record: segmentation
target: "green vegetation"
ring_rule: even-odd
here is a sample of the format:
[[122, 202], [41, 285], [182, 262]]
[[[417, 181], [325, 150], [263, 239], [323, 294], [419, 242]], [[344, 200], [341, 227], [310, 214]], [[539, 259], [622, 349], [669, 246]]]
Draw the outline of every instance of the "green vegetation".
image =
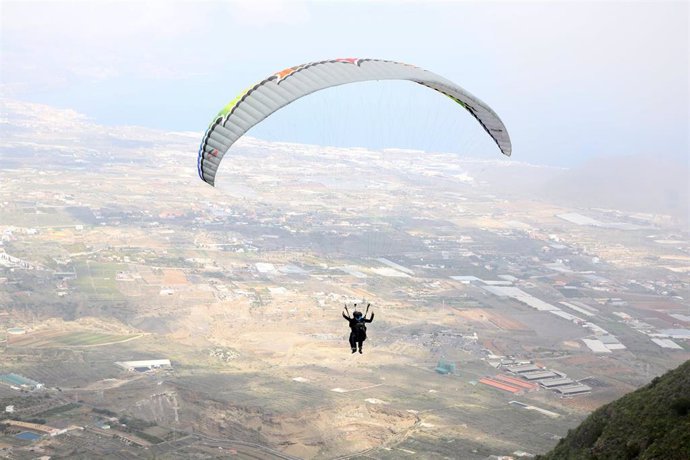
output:
[[94, 331], [83, 330], [81, 331], [62, 331], [27, 334], [12, 342], [15, 346], [32, 347], [70, 347], [93, 346], [117, 343], [123, 342], [137, 336], [124, 334], [113, 334]]
[[142, 431], [137, 430], [132, 433], [136, 435], [136, 436], [149, 442], [153, 444], [158, 444], [162, 442], [164, 442], [164, 440], [157, 437], [153, 435], [151, 435], [143, 431]]
[[116, 335], [104, 334], [99, 332], [83, 331], [79, 331], [54, 337], [53, 340], [56, 343], [69, 346], [74, 346], [95, 345], [123, 341], [133, 336], [130, 335]]
[[125, 266], [121, 264], [85, 261], [76, 265], [77, 279], [75, 283], [79, 290], [87, 294], [91, 300], [98, 301], [106, 301], [121, 300], [124, 298], [117, 288], [117, 283], [116, 278], [118, 271], [123, 270]]
[[14, 415], [11, 416], [6, 418], [2, 420], [5, 420], [18, 421], [31, 423], [38, 424], [42, 425], [47, 423], [46, 419], [35, 417], [25, 417]]
[[119, 419], [119, 423], [127, 427], [127, 431], [142, 431], [146, 429], [157, 425], [155, 423], [133, 417], [124, 416]]
[[27, 207], [19, 210], [0, 210], [0, 222], [11, 222], [13, 226], [24, 227], [55, 227], [76, 225], [80, 223], [67, 213], [62, 210], [45, 207], [38, 207], [31, 203], [27, 203]]
[[675, 369], [656, 379], [648, 385], [596, 410], [577, 428], [569, 432], [550, 453], [537, 458], [544, 460], [627, 459], [653, 460], [687, 460], [690, 456], [690, 360]]
[[71, 254], [81, 253], [86, 252], [89, 250], [87, 246], [83, 243], [79, 242], [77, 243], [66, 244], [62, 246], [65, 250]]
[[64, 405], [52, 408], [34, 415], [47, 418], [55, 415], [70, 411], [70, 410], [81, 407], [80, 405], [75, 403], [69, 403]]
[[92, 412], [103, 415], [111, 417], [116, 417], [117, 413], [107, 409], [97, 408], [92, 408]]

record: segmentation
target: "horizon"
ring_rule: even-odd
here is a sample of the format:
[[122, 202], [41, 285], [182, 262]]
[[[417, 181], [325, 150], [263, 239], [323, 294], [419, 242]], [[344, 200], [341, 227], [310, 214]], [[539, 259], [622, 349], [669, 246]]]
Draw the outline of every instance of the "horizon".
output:
[[[513, 141], [515, 159], [557, 166], [572, 166], [602, 155], [652, 155], [688, 162], [688, 6], [687, 2], [637, 3], [620, 2], [599, 4], [571, 2], [540, 3], [416, 2], [274, 2], [144, 3], [28, 2], [4, 1], [2, 19], [2, 95], [78, 111], [106, 126], [131, 124], [167, 130], [202, 131], [216, 112], [244, 88], [282, 68], [341, 55], [382, 58], [409, 62], [451, 79], [489, 104], [504, 121]], [[257, 137], [280, 141], [376, 148], [393, 147], [492, 155], [496, 152], [471, 117], [439, 96], [409, 84], [351, 85], [317, 92], [280, 110], [256, 127]], [[237, 49], [231, 31], [248, 42]], [[460, 26], [450, 18], [463, 18]]]
[[[489, 140], [485, 142], [493, 151], [488, 153], [476, 150], [463, 152], [448, 150], [425, 150], [417, 148], [408, 148], [393, 146], [336, 145], [294, 141], [290, 140], [279, 140], [256, 136], [253, 129], [247, 134], [242, 136], [230, 149], [241, 149], [253, 143], [264, 143], [270, 145], [277, 145], [309, 147], [340, 150], [353, 153], [359, 150], [365, 150], [372, 153], [392, 153], [415, 154], [452, 155], [461, 160], [467, 160], [498, 163], [507, 166], [511, 164], [536, 167], [542, 167], [566, 170], [577, 170], [597, 162], [621, 159], [651, 159], [656, 157], [652, 154], [642, 152], [637, 154], [603, 155], [589, 158], [582, 163], [567, 165], [560, 165], [532, 162], [511, 156], [501, 155], [493, 141]], [[140, 125], [116, 124], [109, 125], [101, 123], [84, 113], [68, 108], [63, 108], [26, 100], [3, 98], [0, 102], [5, 102], [36, 105], [45, 107], [72, 116], [76, 116], [79, 122], [90, 123], [102, 128], [145, 129], [162, 134], [170, 134], [188, 137], [199, 144], [205, 131], [171, 130], [160, 127], [152, 127]], [[674, 158], [661, 158], [669, 165], [690, 167], [690, 164], [677, 163]], [[197, 151], [188, 151], [190, 164], [195, 163]], [[221, 162], [221, 168], [225, 170], [225, 165]], [[198, 177], [195, 170], [191, 173]], [[469, 124], [476, 123], [470, 119]], [[481, 142], [475, 138], [475, 143]], [[486, 135], [479, 133], [482, 137]]]

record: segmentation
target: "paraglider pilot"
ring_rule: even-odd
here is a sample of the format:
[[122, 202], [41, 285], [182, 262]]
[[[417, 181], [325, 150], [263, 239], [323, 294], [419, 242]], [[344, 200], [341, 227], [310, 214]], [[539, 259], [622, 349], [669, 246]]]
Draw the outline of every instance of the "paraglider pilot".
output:
[[374, 312], [372, 312], [370, 319], [365, 319], [371, 304], [367, 304], [367, 308], [364, 314], [357, 310], [357, 304], [354, 304], [355, 311], [353, 313], [351, 318], [346, 305], [345, 310], [341, 315], [347, 320], [348, 320], [351, 331], [349, 338], [349, 342], [351, 347], [352, 353], [355, 353], [358, 348], [360, 355], [362, 352], [362, 346], [367, 337], [366, 334], [367, 329], [366, 327], [366, 323], [371, 323], [374, 318]]

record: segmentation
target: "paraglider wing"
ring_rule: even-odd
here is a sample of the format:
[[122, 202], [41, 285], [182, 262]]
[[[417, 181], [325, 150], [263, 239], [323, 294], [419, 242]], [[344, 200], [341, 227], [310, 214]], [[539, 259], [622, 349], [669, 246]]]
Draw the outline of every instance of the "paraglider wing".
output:
[[469, 111], [495, 141], [503, 154], [511, 156], [511, 143], [506, 128], [496, 113], [486, 104], [451, 81], [433, 73], [412, 65], [391, 61], [372, 59], [347, 58], [315, 62], [289, 68], [272, 75], [241, 93], [218, 113], [206, 131], [200, 147], [197, 166], [200, 178], [214, 186], [217, 169], [222, 159], [232, 145], [251, 128], [279, 109], [304, 96], [325, 88], [356, 82], [376, 80], [409, 80], [433, 89], [447, 96]]

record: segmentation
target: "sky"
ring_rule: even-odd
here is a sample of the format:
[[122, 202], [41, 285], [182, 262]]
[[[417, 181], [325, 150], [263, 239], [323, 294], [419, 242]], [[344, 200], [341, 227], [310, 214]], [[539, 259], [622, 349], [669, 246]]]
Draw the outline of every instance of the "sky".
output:
[[[651, 155], [688, 163], [690, 106], [688, 84], [689, 2], [624, 2], [419, 1], [341, 2], [262, 1], [238, 2], [133, 2], [44, 2], [0, 0], [0, 96], [78, 110], [100, 124], [144, 126], [168, 130], [203, 132], [217, 111], [244, 89], [279, 70], [305, 62], [341, 57], [374, 57], [411, 63], [451, 79], [490, 105], [504, 121], [512, 138], [514, 160], [558, 166], [573, 166], [602, 155]], [[281, 110], [249, 134], [273, 140], [380, 148], [386, 146], [498, 156], [498, 150], [469, 115], [441, 96], [416, 85], [378, 82], [322, 91]]]

